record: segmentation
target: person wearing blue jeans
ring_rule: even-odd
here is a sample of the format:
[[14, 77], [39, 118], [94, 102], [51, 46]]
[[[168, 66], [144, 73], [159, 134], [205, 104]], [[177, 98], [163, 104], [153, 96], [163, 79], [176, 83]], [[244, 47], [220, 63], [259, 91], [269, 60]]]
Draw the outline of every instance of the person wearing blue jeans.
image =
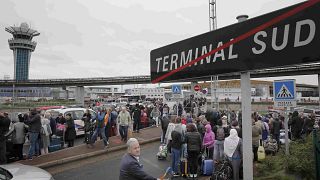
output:
[[29, 134], [30, 146], [28, 154], [28, 159], [32, 159], [32, 158], [35, 154], [39, 154], [39, 135], [41, 127], [41, 118], [36, 109], [32, 109], [30, 112], [30, 115], [26, 115], [25, 118], [25, 122], [29, 127]]
[[32, 159], [32, 155], [33, 157], [39, 149], [39, 140], [38, 142], [39, 133], [31, 132], [29, 132], [30, 148], [29, 147], [28, 158], [31, 159]]
[[172, 168], [174, 175], [177, 175], [179, 172], [178, 166], [180, 161], [181, 154], [182, 148], [182, 134], [180, 130], [177, 128], [181, 128], [176, 126], [174, 130], [173, 130], [171, 134], [172, 140], [171, 150], [172, 158]]
[[126, 107], [122, 107], [120, 112], [117, 118], [117, 121], [119, 125], [119, 132], [121, 136], [121, 140], [126, 142], [127, 140], [128, 127], [132, 124], [131, 121], [131, 116], [129, 112], [127, 111]]
[[122, 140], [125, 141], [127, 140], [128, 126], [122, 125], [120, 125], [119, 128], [119, 132]]
[[96, 140], [98, 135], [100, 135], [102, 137], [104, 144], [105, 147], [107, 147], [108, 143], [107, 139], [105, 135], [105, 129], [104, 127], [102, 128], [96, 128], [91, 138], [91, 145], [92, 145], [94, 144]]
[[96, 126], [95, 130], [91, 138], [90, 145], [91, 143], [91, 147], [93, 145], [97, 138], [98, 133], [103, 139], [104, 144], [105, 148], [106, 148], [108, 144], [109, 144], [105, 134], [105, 124], [104, 119], [106, 115], [105, 109], [103, 109], [97, 113]]
[[178, 169], [181, 156], [181, 150], [179, 149], [171, 148], [171, 154], [172, 166], [172, 170], [175, 175], [178, 174], [179, 170], [180, 169]]

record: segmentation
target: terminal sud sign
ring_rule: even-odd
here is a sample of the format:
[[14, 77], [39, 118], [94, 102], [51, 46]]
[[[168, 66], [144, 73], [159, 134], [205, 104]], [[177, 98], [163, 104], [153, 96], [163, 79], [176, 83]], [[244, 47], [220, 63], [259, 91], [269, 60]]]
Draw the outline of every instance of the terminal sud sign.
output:
[[305, 2], [276, 11], [254, 18], [203, 34], [153, 50], [150, 52], [151, 79], [153, 83], [166, 82], [196, 78], [214, 75], [268, 68], [286, 66], [296, 64], [305, 64], [320, 61], [320, 0], [310, 0]]

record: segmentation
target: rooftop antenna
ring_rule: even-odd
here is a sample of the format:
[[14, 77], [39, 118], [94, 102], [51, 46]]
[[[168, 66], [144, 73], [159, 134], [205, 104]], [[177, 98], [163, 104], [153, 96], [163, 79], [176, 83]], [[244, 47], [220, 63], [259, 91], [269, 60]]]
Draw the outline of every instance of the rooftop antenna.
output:
[[[211, 76], [211, 107], [217, 109], [215, 110], [219, 110], [219, 106], [217, 94], [217, 89], [219, 88], [218, 77], [216, 74], [215, 76]], [[217, 29], [217, 24], [216, 7], [216, 0], [209, 0], [209, 25], [210, 31], [213, 31]]]
[[209, 0], [209, 25], [210, 31], [212, 31], [216, 29], [217, 29], [217, 23], [216, 8], [216, 0]]

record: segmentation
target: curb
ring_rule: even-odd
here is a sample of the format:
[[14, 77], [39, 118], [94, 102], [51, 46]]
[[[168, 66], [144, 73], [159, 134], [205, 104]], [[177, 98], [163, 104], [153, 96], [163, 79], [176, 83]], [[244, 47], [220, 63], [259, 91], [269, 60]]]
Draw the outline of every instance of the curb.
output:
[[[90, 157], [101, 155], [108, 152], [112, 152], [125, 149], [127, 148], [126, 145], [119, 145], [121, 146], [112, 147], [109, 149], [104, 150], [100, 150], [93, 152], [88, 153], [74, 156], [48, 162], [36, 165], [35, 166], [43, 169], [45, 168], [49, 168], [55, 166], [64, 164], [80, 160]], [[138, 142], [142, 145], [155, 142], [158, 141], [160, 141], [160, 137], [159, 137], [151, 139]]]

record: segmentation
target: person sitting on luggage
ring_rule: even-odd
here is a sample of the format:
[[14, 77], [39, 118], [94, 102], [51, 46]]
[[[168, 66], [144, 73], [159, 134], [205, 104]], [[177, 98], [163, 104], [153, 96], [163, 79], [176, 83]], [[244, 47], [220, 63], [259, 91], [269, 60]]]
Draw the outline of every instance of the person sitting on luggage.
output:
[[130, 138], [127, 142], [127, 151], [128, 151], [122, 158], [120, 168], [120, 173], [119, 180], [157, 180], [157, 178], [155, 178], [149, 175], [145, 172], [144, 173], [143, 166], [139, 163], [140, 151], [140, 146], [138, 140], [134, 138]]
[[187, 131], [185, 139], [185, 141], [187, 145], [188, 163], [190, 170], [190, 176], [193, 177], [197, 177], [198, 167], [198, 159], [202, 146], [202, 142], [200, 133], [196, 132], [196, 127], [191, 123], [187, 125]]
[[230, 134], [226, 139], [225, 137], [224, 146], [224, 152], [225, 154], [231, 162], [233, 171], [233, 180], [239, 180], [239, 175], [240, 167], [242, 159], [242, 139], [238, 137], [238, 135], [236, 129], [232, 129], [230, 130]]
[[212, 131], [212, 129], [210, 123], [208, 123], [205, 127], [206, 131], [203, 139], [203, 145], [205, 149], [208, 149], [208, 153], [207, 156], [209, 159], [213, 159], [213, 151], [215, 140], [215, 135]]

